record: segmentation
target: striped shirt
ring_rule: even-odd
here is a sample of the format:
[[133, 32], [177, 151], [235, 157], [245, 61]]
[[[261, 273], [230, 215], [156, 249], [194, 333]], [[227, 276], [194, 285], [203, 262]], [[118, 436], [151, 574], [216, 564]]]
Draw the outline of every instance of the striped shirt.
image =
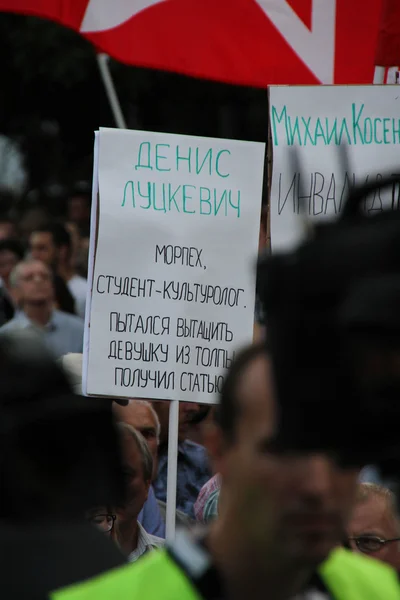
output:
[[136, 549], [128, 556], [128, 561], [133, 562], [137, 561], [140, 557], [149, 552], [161, 547], [165, 544], [165, 540], [156, 536], [150, 534], [146, 532], [142, 525], [138, 522], [138, 541]]

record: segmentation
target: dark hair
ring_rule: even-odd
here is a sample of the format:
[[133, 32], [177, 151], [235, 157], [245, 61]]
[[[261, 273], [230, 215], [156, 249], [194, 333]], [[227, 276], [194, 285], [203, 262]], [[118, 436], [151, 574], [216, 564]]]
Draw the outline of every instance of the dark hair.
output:
[[[5, 223], [13, 225], [15, 228], [16, 224], [15, 219], [12, 218], [12, 217], [5, 213], [1, 213], [0, 216], [0, 223]], [[0, 194], [0, 203], [1, 201], [1, 192]]]
[[71, 249], [71, 238], [70, 234], [64, 226], [60, 223], [50, 223], [35, 229], [34, 233], [38, 232], [43, 233], [50, 233], [53, 239], [54, 244], [58, 248], [65, 246]]
[[53, 274], [53, 281], [55, 297], [59, 310], [67, 313], [76, 315], [75, 301], [67, 285], [60, 275]]
[[80, 515], [91, 506], [122, 501], [123, 494], [123, 480], [121, 474], [119, 447], [111, 416], [111, 404], [98, 399], [85, 398], [85, 402], [73, 394], [67, 376], [39, 337], [32, 331], [22, 330], [3, 334], [0, 338], [0, 379], [3, 385], [0, 400], [0, 479], [1, 483], [0, 506], [0, 519], [19, 522], [23, 519], [30, 521], [46, 515]]
[[19, 261], [23, 259], [25, 254], [23, 245], [17, 240], [13, 239], [5, 239], [0, 241], [0, 252], [7, 251], [11, 252], [18, 257]]
[[199, 409], [195, 412], [193, 416], [190, 417], [189, 420], [190, 425], [198, 425], [206, 419], [210, 413], [211, 407], [210, 405], [201, 405]]
[[234, 440], [235, 430], [241, 407], [237, 395], [237, 388], [240, 380], [243, 374], [251, 363], [260, 356], [268, 354], [267, 346], [265, 341], [250, 345], [238, 353], [225, 379], [220, 396], [220, 401], [216, 408], [215, 415], [215, 420], [226, 438], [230, 441]]

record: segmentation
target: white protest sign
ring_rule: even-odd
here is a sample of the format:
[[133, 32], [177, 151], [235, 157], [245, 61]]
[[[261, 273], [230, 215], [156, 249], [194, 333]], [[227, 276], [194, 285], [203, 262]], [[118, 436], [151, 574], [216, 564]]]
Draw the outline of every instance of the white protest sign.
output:
[[[273, 171], [271, 193], [271, 242], [273, 250], [291, 247], [301, 239], [301, 218], [299, 214], [301, 203], [305, 201], [307, 219], [331, 218], [339, 213], [349, 190], [349, 185], [380, 181], [383, 175], [400, 173], [400, 94], [397, 86], [373, 86], [322, 86], [270, 87], [269, 92], [270, 122], [273, 153]], [[378, 192], [368, 200], [366, 211], [381, 211], [386, 202], [399, 199], [399, 189], [389, 189]], [[338, 148], [345, 143], [350, 167], [349, 172], [344, 172], [340, 164]], [[289, 149], [297, 149], [301, 172], [294, 172]]]
[[225, 371], [239, 347], [251, 341], [253, 333], [255, 294], [255, 267], [258, 245], [265, 144], [126, 130], [101, 129], [98, 138], [98, 170], [99, 194], [97, 246], [93, 244], [94, 264], [92, 275], [90, 311], [87, 318], [89, 341], [85, 363], [86, 394], [99, 396], [175, 399], [199, 402], [215, 402]]

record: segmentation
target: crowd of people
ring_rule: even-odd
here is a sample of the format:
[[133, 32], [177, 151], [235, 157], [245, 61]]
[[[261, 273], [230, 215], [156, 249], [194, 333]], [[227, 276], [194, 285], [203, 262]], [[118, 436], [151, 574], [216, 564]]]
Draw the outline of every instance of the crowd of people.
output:
[[[0, 415], [13, 433], [0, 431], [4, 460], [0, 461], [0, 474], [4, 483], [0, 500], [0, 554], [6, 558], [2, 575], [7, 597], [70, 600], [98, 598], [171, 598], [237, 599], [262, 597], [267, 585], [272, 599], [318, 599], [399, 598], [400, 592], [394, 573], [400, 569], [400, 520], [394, 495], [387, 487], [372, 483], [361, 483], [359, 468], [338, 465], [333, 457], [322, 454], [275, 453], [269, 446], [277, 415], [269, 353], [263, 342], [253, 344], [239, 353], [226, 378], [219, 405], [201, 421], [202, 432], [192, 417], [202, 410], [188, 403], [181, 404], [178, 463], [177, 514], [178, 528], [175, 541], [165, 547], [165, 489], [164, 468], [168, 403], [160, 401], [91, 399], [73, 393], [81, 389], [82, 354], [69, 353], [56, 361], [36, 335], [31, 340], [27, 331], [0, 335], [0, 368], [3, 384]], [[17, 548], [22, 546], [31, 555], [19, 578], [15, 571], [21, 568]], [[208, 450], [189, 439], [193, 426], [193, 436], [204, 440]], [[356, 555], [377, 559], [364, 561]]]
[[[0, 218], [0, 366], [4, 382], [14, 371], [17, 360], [20, 381], [7, 384], [0, 405], [1, 418], [14, 411], [13, 423], [18, 421], [31, 402], [34, 411], [23, 417], [23, 431], [12, 437], [14, 457], [0, 475], [5, 482], [0, 544], [3, 553], [22, 544], [35, 556], [24, 580], [9, 583], [14, 591], [21, 588], [21, 597], [72, 600], [96, 598], [187, 598], [226, 599], [259, 598], [267, 588], [273, 600], [313, 599], [399, 598], [400, 590], [390, 571], [380, 570], [379, 563], [352, 562], [348, 557], [356, 554], [371, 557], [400, 571], [400, 519], [393, 491], [378, 483], [367, 482], [358, 469], [344, 468], [325, 455], [277, 454], [270, 449], [269, 441], [276, 425], [276, 408], [270, 360], [262, 328], [257, 328], [255, 342], [237, 356], [226, 378], [218, 407], [180, 401], [176, 503], [177, 537], [164, 552], [168, 454], [169, 401], [146, 399], [88, 399], [81, 396], [85, 304], [87, 292], [86, 266], [89, 243], [90, 195], [70, 196], [64, 219], [52, 219], [43, 211], [34, 212], [17, 223], [6, 215]], [[11, 341], [32, 333], [47, 358], [16, 357]], [[110, 493], [116, 474], [98, 486], [95, 473], [104, 473], [114, 451], [111, 447], [115, 435], [122, 494]], [[266, 243], [265, 218], [261, 221], [260, 248]], [[39, 361], [29, 381], [29, 364]], [[88, 478], [84, 458], [90, 458], [91, 470]], [[9, 575], [16, 566], [8, 553]], [[10, 438], [0, 428], [0, 438], [8, 444]], [[173, 576], [170, 571], [172, 562], [180, 569]], [[337, 587], [337, 571], [343, 588]]]

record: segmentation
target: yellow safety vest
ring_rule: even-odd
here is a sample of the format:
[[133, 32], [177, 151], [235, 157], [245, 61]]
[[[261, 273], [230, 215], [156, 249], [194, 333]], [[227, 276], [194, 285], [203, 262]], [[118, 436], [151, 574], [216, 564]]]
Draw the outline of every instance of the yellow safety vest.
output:
[[[124, 566], [82, 583], [54, 592], [51, 596], [52, 600], [202, 600], [190, 580], [165, 550], [153, 552], [137, 563]], [[336, 549], [318, 571], [328, 592], [336, 600], [400, 600], [400, 588], [398, 578], [394, 570], [382, 563], [361, 555], [354, 554], [344, 549]]]

